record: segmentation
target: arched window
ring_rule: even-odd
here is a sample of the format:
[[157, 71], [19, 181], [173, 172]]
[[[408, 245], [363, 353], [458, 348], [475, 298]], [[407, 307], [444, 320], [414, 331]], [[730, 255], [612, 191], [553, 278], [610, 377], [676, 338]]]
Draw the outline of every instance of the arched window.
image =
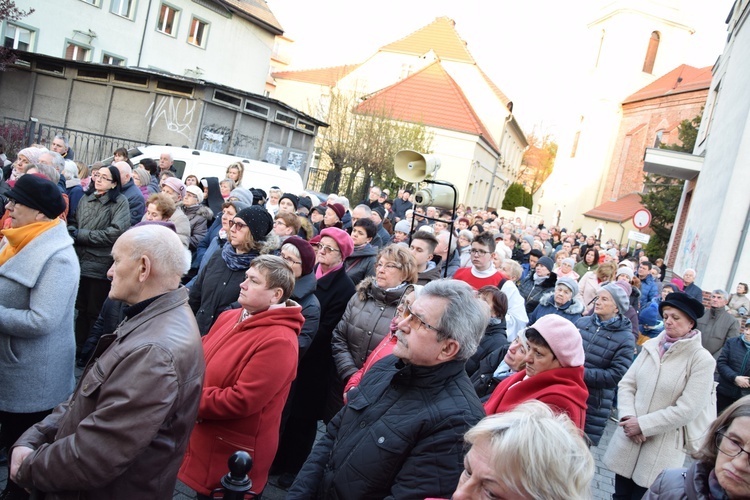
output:
[[653, 31], [651, 35], [649, 42], [647, 51], [643, 67], [643, 71], [650, 74], [652, 73], [660, 41], [660, 36], [659, 32]]

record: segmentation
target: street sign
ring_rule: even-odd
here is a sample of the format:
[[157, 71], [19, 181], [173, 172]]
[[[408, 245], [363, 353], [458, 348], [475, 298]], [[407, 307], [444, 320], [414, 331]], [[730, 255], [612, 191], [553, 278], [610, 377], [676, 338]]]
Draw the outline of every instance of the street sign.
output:
[[628, 234], [628, 239], [634, 241], [641, 243], [646, 244], [648, 243], [650, 239], [650, 235], [631, 230]]
[[652, 217], [650, 211], [644, 208], [635, 212], [632, 219], [634, 226], [639, 229], [642, 229], [646, 227], [650, 224]]

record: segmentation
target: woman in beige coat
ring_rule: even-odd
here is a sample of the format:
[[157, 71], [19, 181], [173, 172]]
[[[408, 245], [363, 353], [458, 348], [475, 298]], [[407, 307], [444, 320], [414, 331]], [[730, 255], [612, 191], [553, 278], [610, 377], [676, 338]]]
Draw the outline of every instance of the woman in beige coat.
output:
[[664, 319], [665, 330], [657, 337], [645, 343], [641, 352], [619, 384], [618, 403], [620, 418], [619, 427], [611, 439], [603, 460], [604, 464], [616, 474], [614, 499], [640, 499], [661, 471], [666, 468], [682, 467], [686, 456], [684, 451], [685, 441], [684, 426], [699, 415], [710, 399], [713, 386], [714, 358], [702, 347], [700, 332], [695, 329], [696, 320], [704, 314], [703, 305], [682, 292], [671, 293], [658, 307]]

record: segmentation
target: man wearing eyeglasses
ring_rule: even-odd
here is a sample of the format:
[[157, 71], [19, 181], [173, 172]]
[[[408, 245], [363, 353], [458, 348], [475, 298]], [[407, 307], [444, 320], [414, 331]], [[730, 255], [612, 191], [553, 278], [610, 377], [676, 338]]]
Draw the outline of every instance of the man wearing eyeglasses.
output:
[[507, 336], [511, 342], [528, 323], [528, 315], [526, 311], [525, 304], [514, 282], [494, 267], [491, 254], [495, 251], [496, 243], [492, 234], [488, 232], [483, 232], [476, 237], [471, 245], [470, 255], [472, 266], [457, 269], [453, 278], [467, 283], [476, 290], [488, 285], [497, 286], [506, 296], [508, 300], [508, 310], [506, 316]]
[[451, 280], [438, 280], [427, 284], [418, 298], [408, 307], [396, 333], [398, 340], [392, 353], [371, 367], [358, 386], [347, 393], [348, 403], [328, 425], [325, 436], [317, 443], [288, 494], [287, 499], [314, 498], [344, 498], [354, 500], [364, 498], [448, 498], [455, 488], [462, 470], [463, 450], [462, 435], [483, 417], [484, 413], [464, 368], [465, 362], [475, 351], [489, 320], [489, 309], [473, 296], [473, 291], [467, 284]]

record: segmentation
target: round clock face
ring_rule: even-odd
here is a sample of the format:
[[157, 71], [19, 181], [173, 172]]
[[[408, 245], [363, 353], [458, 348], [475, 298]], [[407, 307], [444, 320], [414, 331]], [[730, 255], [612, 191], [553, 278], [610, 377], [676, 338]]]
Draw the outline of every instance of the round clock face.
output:
[[641, 209], [636, 212], [633, 217], [633, 221], [634, 225], [638, 228], [644, 228], [649, 225], [651, 219], [651, 215], [649, 211], [645, 209]]

